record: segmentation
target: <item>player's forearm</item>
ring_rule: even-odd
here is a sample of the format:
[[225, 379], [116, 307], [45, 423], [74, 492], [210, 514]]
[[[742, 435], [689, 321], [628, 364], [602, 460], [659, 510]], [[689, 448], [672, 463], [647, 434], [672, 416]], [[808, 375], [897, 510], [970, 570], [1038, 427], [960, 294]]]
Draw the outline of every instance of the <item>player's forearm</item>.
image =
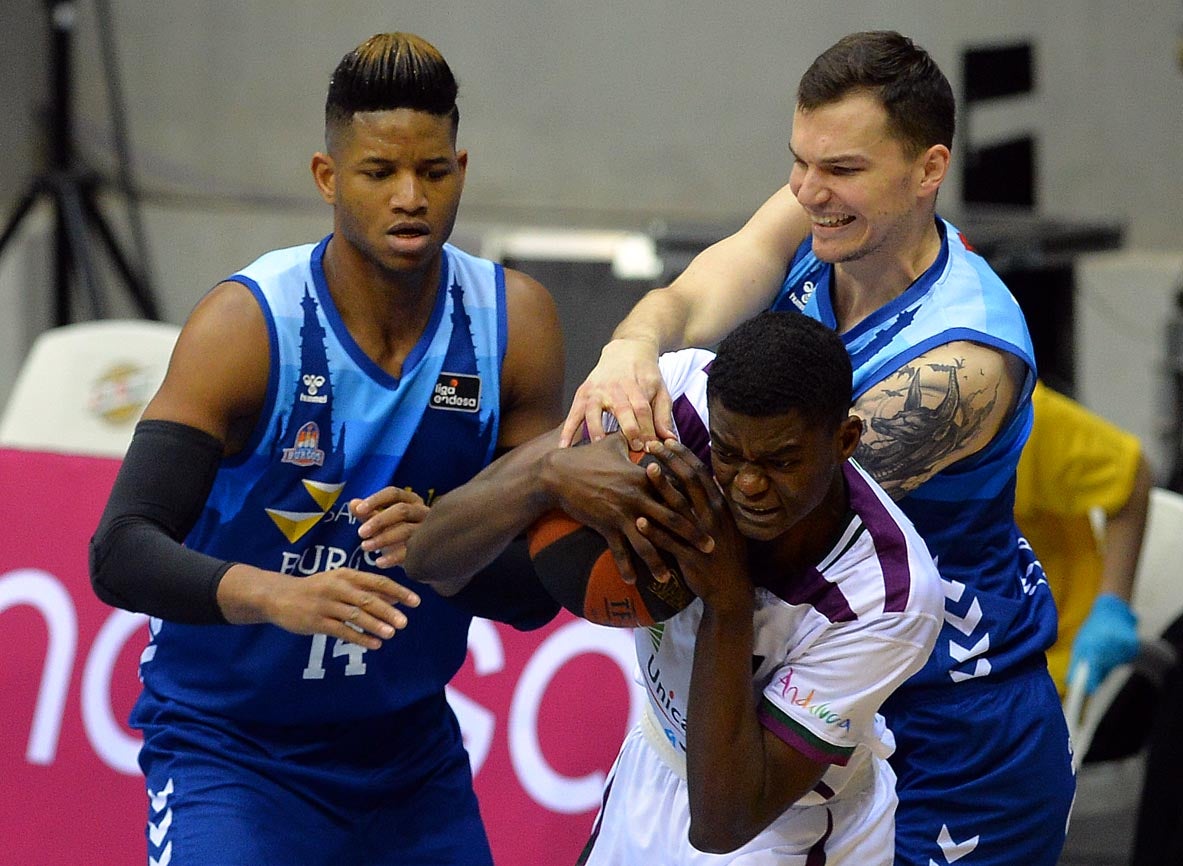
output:
[[747, 610], [720, 614], [706, 607], [697, 635], [689, 699], [687, 772], [691, 821], [690, 842], [701, 850], [716, 853], [730, 852], [746, 843], [768, 824], [764, 793], [765, 767], [762, 731], [752, 698], [751, 665], [753, 626], [750, 605]]
[[470, 481], [436, 500], [427, 516], [408, 541], [404, 568], [409, 577], [429, 585], [444, 595], [453, 595], [464, 587], [472, 576], [491, 563], [516, 537], [553, 504], [548, 491], [538, 483], [539, 468], [546, 453], [554, 448], [554, 434], [548, 433], [516, 448], [492, 463]]
[[1149, 505], [1149, 496], [1153, 481], [1151, 470], [1144, 457], [1140, 456], [1132, 492], [1129, 498], [1120, 510], [1108, 518], [1106, 524], [1102, 579], [1099, 592], [1115, 594], [1127, 602], [1131, 599], [1133, 584], [1145, 529]]
[[693, 346], [708, 347], [715, 344], [741, 322], [768, 306], [783, 279], [786, 261], [783, 250], [766, 250], [752, 238], [741, 232], [719, 241], [701, 252], [669, 286], [649, 291], [613, 332], [613, 340], [629, 340], [651, 343], [656, 354]]
[[663, 352], [680, 348], [686, 345], [686, 329], [690, 314], [690, 306], [685, 298], [671, 286], [652, 290], [642, 297], [628, 314], [613, 331], [612, 342], [623, 341], [645, 344], [652, 348], [653, 358]]
[[233, 624], [254, 624], [272, 621], [271, 605], [284, 583], [295, 578], [237, 562], [227, 570], [218, 585], [216, 598], [226, 621]]
[[90, 543], [89, 562], [92, 587], [99, 598], [107, 604], [177, 622], [198, 624], [223, 623], [227, 620], [217, 601], [218, 584], [232, 564], [184, 546], [182, 542], [197, 521], [213, 483], [223, 448], [215, 437], [189, 426], [157, 419], [139, 422], [101, 518]]

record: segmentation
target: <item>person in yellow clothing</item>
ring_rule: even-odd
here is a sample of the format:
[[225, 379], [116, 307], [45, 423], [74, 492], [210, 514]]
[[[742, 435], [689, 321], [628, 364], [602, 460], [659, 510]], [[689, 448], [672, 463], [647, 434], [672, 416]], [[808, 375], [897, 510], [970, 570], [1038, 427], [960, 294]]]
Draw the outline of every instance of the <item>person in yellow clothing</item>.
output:
[[1078, 664], [1088, 663], [1087, 693], [1092, 693], [1112, 668], [1132, 660], [1137, 651], [1136, 618], [1129, 605], [1147, 514], [1153, 477], [1138, 438], [1040, 382], [1033, 393], [1034, 427], [1018, 464], [1015, 512], [1017, 524], [1043, 564], [1060, 616], [1056, 643], [1047, 652], [1049, 668], [1062, 697]]

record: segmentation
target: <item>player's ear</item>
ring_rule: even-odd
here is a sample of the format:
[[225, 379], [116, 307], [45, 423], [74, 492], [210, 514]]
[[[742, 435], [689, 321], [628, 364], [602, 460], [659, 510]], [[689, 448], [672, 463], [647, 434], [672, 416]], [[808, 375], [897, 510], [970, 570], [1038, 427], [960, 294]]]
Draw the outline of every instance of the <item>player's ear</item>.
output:
[[861, 439], [863, 424], [861, 417], [851, 414], [846, 417], [839, 425], [836, 435], [836, 444], [843, 460], [848, 459], [853, 455]]
[[461, 191], [463, 187], [465, 181], [468, 164], [468, 150], [457, 150], [457, 162]]
[[323, 152], [318, 152], [313, 155], [310, 166], [314, 181], [322, 197], [326, 203], [331, 205], [335, 203], [335, 191], [336, 179], [335, 164], [331, 156]]
[[928, 148], [921, 156], [918, 161], [920, 172], [919, 184], [922, 195], [935, 195], [947, 174], [951, 156], [948, 147], [937, 143]]

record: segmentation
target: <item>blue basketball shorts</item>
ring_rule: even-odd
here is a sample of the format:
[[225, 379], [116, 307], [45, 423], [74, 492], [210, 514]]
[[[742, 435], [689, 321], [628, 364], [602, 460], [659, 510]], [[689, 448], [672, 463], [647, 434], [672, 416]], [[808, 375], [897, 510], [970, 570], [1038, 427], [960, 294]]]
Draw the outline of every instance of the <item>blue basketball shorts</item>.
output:
[[473, 789], [469, 763], [455, 718], [442, 695], [428, 698], [392, 716], [326, 725], [293, 727], [247, 724], [194, 714], [153, 700], [145, 693], [136, 709], [136, 724], [145, 735], [139, 763], [145, 774], [149, 800], [147, 834], [149, 862], [186, 866], [244, 866], [270, 862], [320, 866], [353, 863], [381, 866], [435, 864], [492, 866], [492, 858]]
[[898, 743], [890, 762], [897, 773], [896, 866], [944, 866], [955, 861], [958, 866], [1055, 866], [1063, 846], [1075, 787], [1067, 728], [1058, 694], [1041, 658], [1039, 663], [997, 679], [985, 678], [936, 688], [904, 689], [892, 696], [883, 711]]

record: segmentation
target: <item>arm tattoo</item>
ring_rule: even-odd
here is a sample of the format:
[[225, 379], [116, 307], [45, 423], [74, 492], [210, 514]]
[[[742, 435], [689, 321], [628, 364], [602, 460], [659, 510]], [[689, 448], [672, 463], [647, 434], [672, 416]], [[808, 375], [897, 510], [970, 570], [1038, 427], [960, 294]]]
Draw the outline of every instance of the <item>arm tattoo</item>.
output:
[[[992, 395], [986, 387], [963, 398], [957, 376], [962, 364], [959, 360], [956, 364], [927, 364], [927, 369], [948, 374], [943, 383], [921, 385], [922, 368], [907, 366], [896, 375], [908, 377], [906, 391], [885, 392], [887, 396], [904, 396], [903, 403], [880, 401], [868, 422], [872, 435], [864, 438], [856, 452], [857, 461], [897, 500], [934, 474], [940, 462], [972, 440], [993, 410], [998, 398], [998, 384], [994, 385]], [[936, 405], [925, 406], [921, 398], [926, 390], [940, 395]]]

